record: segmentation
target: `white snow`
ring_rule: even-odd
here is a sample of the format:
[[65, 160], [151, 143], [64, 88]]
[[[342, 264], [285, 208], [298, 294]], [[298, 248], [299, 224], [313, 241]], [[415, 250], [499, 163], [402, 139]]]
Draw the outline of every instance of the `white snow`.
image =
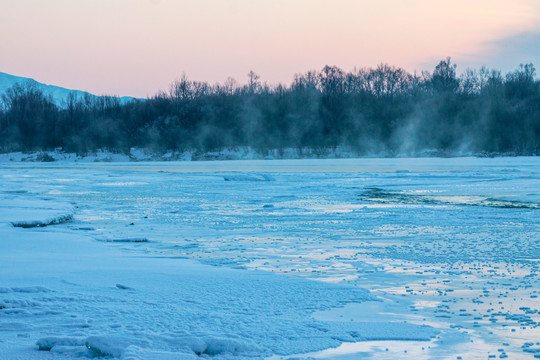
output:
[[60, 148], [50, 151], [13, 152], [0, 154], [0, 162], [89, 162], [119, 162], [168, 161], [203, 161], [230, 160], [257, 160], [288, 159], [314, 159], [353, 158], [358, 155], [352, 148], [339, 147], [317, 151], [307, 148], [297, 148], [271, 149], [260, 153], [249, 147], [233, 147], [214, 151], [203, 152], [193, 149], [183, 151], [153, 152], [149, 149], [131, 148], [128, 154], [121, 154], [103, 150], [91, 151], [85, 154], [67, 153]]
[[5, 223], [9, 223], [14, 226], [27, 228], [34, 227], [39, 227], [63, 223], [72, 219], [74, 212], [74, 208], [69, 202], [65, 202], [54, 201], [49, 198], [43, 197], [37, 197], [33, 194], [17, 193], [8, 193], [0, 197], [0, 224]]
[[[334, 324], [314, 320], [310, 315], [314, 310], [340, 306], [344, 302], [356, 302], [371, 298], [364, 290], [343, 286], [337, 287], [306, 280], [252, 271], [220, 269], [174, 258], [144, 257], [126, 254], [119, 249], [110, 248], [87, 237], [63, 232], [10, 228], [0, 228], [0, 243], [3, 249], [0, 259], [2, 316], [0, 322], [3, 335], [0, 344], [3, 353], [15, 357], [20, 353], [26, 358], [39, 358], [42, 354], [33, 351], [33, 343], [37, 344], [36, 348], [53, 351], [59, 345], [64, 353], [68, 347], [74, 347], [67, 353], [80, 352], [81, 343], [88, 348], [87, 356], [104, 356], [121, 357], [128, 347], [135, 346], [150, 351], [163, 351], [182, 354], [240, 355], [249, 357], [323, 348], [340, 345], [339, 339], [352, 339], [344, 329], [362, 331], [361, 324]], [[428, 330], [423, 330], [423, 337], [434, 334]]]
[[[538, 217], [540, 162], [537, 158], [455, 159], [369, 159], [197, 162], [77, 163], [69, 161], [50, 163], [7, 162], [0, 166], [0, 353], [7, 359], [67, 359], [103, 356], [126, 359], [214, 359], [291, 358], [355, 359], [367, 356], [384, 359], [403, 358], [427, 359], [507, 357], [530, 359], [539, 335], [539, 309], [540, 222]], [[502, 200], [532, 205], [527, 207], [497, 206]], [[33, 228], [13, 227], [14, 222], [47, 225]], [[380, 202], [372, 193], [379, 188]], [[68, 222], [55, 221], [69, 215]]]

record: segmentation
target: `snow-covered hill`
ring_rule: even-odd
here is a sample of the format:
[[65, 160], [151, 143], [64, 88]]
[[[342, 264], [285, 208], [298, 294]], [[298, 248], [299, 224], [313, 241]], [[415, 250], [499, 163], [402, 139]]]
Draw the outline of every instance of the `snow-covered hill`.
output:
[[[34, 84], [47, 95], [51, 95], [56, 104], [61, 107], [65, 106], [68, 97], [70, 93], [76, 93], [78, 98], [83, 98], [87, 93], [91, 96], [97, 96], [84, 91], [67, 89], [62, 87], [40, 83], [33, 79], [11, 75], [6, 73], [0, 72], [0, 96], [6, 92], [12, 86], [17, 83], [23, 84], [28, 83]], [[120, 99], [122, 103], [132, 100], [132, 97], [121, 97]]]

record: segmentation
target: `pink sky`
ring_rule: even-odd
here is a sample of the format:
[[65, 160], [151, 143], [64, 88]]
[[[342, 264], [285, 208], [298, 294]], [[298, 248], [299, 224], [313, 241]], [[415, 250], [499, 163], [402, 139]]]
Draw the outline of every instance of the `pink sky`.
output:
[[355, 67], [370, 67], [384, 61], [411, 70], [430, 70], [438, 60], [450, 55], [459, 64], [476, 66], [482, 63], [492, 67], [516, 66], [520, 63], [540, 60], [525, 50], [522, 55], [518, 49], [504, 56], [505, 64], [497, 54], [505, 50], [497, 48], [498, 41], [540, 32], [540, 2], [536, 0], [455, 0], [451, 1], [431, 0], [332, 0], [152, 0], [0, 0], [0, 35], [2, 50], [0, 58], [0, 71], [20, 76], [32, 77], [41, 82], [103, 94], [129, 95], [143, 97], [153, 95], [158, 89], [167, 89], [169, 83], [184, 73], [191, 79], [212, 82], [224, 82], [230, 75], [242, 83], [246, 81], [248, 72], [253, 69], [264, 81], [289, 83], [295, 73], [321, 68], [326, 64], [337, 65], [348, 71]]

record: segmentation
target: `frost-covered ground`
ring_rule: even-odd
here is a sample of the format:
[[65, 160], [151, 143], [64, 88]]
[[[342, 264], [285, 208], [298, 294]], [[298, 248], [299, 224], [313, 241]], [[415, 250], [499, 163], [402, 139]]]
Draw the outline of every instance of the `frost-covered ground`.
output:
[[383, 359], [410, 358], [428, 359], [540, 358], [540, 159], [528, 158], [381, 159], [114, 163], [90, 163], [56, 162], [48, 164], [13, 162], [0, 164], [0, 359], [63, 359], [105, 356], [129, 359], [225, 359], [264, 358]]
[[[172, 161], [197, 161], [220, 160], [261, 160], [290, 159], [324, 159], [347, 158], [356, 158], [360, 155], [353, 149], [348, 147], [338, 146], [339, 147], [317, 149], [307, 148], [290, 148], [262, 150], [258, 151], [250, 147], [239, 147], [225, 148], [220, 150], [203, 152], [195, 149], [180, 151], [156, 152], [149, 149], [131, 148], [129, 153], [116, 153], [100, 150], [81, 154], [64, 152], [61, 148], [50, 151], [16, 152], [6, 153], [0, 153], [0, 163], [7, 162], [108, 162]], [[419, 151], [416, 156], [427, 156], [446, 155], [435, 149]], [[391, 154], [384, 152], [375, 154], [369, 157], [387, 157]], [[472, 155], [471, 153], [460, 153], [459, 156]]]

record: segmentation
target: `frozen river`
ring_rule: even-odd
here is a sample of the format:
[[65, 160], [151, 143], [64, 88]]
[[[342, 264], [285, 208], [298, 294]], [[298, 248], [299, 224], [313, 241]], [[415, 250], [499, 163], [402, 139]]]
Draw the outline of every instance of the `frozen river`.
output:
[[[235, 274], [268, 272], [286, 274], [288, 278], [313, 280], [328, 287], [368, 290], [365, 302], [347, 298], [321, 306], [311, 304], [306, 314], [321, 323], [360, 324], [401, 324], [405, 335], [383, 335], [400, 331], [398, 327], [381, 335], [355, 335], [353, 330], [329, 338], [329, 346], [290, 343], [284, 352], [276, 351], [272, 342], [259, 344], [268, 351], [219, 353], [225, 358], [294, 357], [331, 359], [388, 358], [462, 359], [495, 357], [526, 358], [540, 357], [540, 159], [533, 157], [503, 158], [298, 160], [114, 163], [0, 163], [0, 190], [4, 199], [1, 218], [18, 225], [31, 226], [47, 221], [59, 224], [39, 228], [6, 230], [6, 238], [19, 239], [28, 233], [45, 238], [60, 234], [90, 239], [94, 244], [130, 258], [183, 262], [190, 259], [217, 269], [233, 269]], [[15, 291], [13, 275], [2, 273], [0, 282], [0, 324], [33, 322], [32, 318], [7, 318], [17, 301], [33, 301]], [[34, 344], [40, 331], [30, 331], [30, 338], [22, 336], [15, 340], [0, 340], [0, 347], [13, 349], [28, 342]], [[418, 338], [408, 335], [408, 325], [427, 325], [434, 331]], [[226, 318], [228, 310], [210, 302], [211, 310]], [[9, 204], [15, 204], [23, 214], [10, 217]], [[130, 334], [128, 322], [112, 333]], [[51, 202], [59, 206], [33, 205], [32, 201]], [[14, 336], [22, 332], [6, 327], [2, 330]], [[33, 356], [50, 356], [50, 351], [35, 352]], [[38, 209], [54, 213], [43, 218]], [[56, 328], [54, 335], [69, 335]], [[313, 301], [299, 296], [298, 303]], [[78, 337], [93, 335], [84, 331]], [[45, 320], [55, 325], [55, 318]], [[219, 333], [219, 325], [211, 334]], [[227, 333], [236, 331], [233, 325]]]

